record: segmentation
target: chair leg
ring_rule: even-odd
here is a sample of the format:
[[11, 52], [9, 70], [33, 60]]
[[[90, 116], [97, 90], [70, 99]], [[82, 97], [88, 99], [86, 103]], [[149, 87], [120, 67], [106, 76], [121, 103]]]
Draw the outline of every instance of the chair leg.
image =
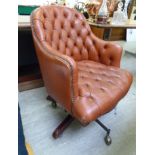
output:
[[56, 102], [51, 96], [47, 96], [47, 98], [46, 99], [52, 102], [52, 106], [53, 108], [57, 108], [57, 106]]
[[55, 139], [59, 137], [64, 131], [72, 122], [74, 119], [71, 115], [67, 115], [67, 116], [59, 125], [54, 131], [53, 134], [52, 134]]
[[102, 122], [97, 119], [96, 120], [96, 121], [107, 133], [104, 139], [106, 144], [109, 145], [112, 143], [112, 140], [110, 136], [109, 137], [110, 133], [110, 129], [107, 128]]

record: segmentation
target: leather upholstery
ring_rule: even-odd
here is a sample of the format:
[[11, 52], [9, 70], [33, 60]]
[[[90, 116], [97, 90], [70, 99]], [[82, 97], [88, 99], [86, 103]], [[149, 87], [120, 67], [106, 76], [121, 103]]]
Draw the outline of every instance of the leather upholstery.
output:
[[31, 25], [34, 42], [42, 73], [45, 86], [49, 95], [54, 98], [57, 102], [83, 124], [91, 122], [101, 115], [105, 114], [115, 107], [117, 103], [127, 92], [132, 82], [132, 75], [126, 71], [119, 68], [121, 59], [122, 49], [120, 46], [112, 43], [101, 40], [93, 34], [83, 15], [72, 9], [65, 7], [52, 5], [50, 6], [44, 6], [37, 9], [31, 14]]
[[77, 99], [73, 109], [75, 109], [74, 113], [75, 113], [76, 117], [81, 118], [82, 123], [84, 121], [88, 122], [95, 119], [103, 114], [108, 112], [113, 109], [116, 105], [117, 102], [125, 95], [129, 88], [131, 83], [132, 79], [131, 75], [125, 70], [120, 69], [116, 67], [103, 65], [103, 64], [91, 61], [83, 60], [85, 61], [82, 61], [78, 62], [78, 77], [79, 95]]

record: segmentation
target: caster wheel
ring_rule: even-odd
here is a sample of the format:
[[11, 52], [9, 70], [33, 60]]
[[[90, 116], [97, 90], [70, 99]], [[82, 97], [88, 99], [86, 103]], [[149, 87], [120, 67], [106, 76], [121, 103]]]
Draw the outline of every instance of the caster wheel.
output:
[[57, 108], [57, 106], [56, 102], [52, 102], [52, 106], [53, 108]]
[[112, 142], [112, 140], [110, 136], [108, 135], [106, 135], [104, 139], [106, 144], [106, 145], [110, 145]]

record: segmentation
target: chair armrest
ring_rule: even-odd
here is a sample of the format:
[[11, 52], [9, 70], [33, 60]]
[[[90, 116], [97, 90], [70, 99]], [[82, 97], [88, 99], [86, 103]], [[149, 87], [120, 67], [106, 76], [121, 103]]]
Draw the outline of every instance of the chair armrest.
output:
[[98, 50], [98, 54], [100, 62], [106, 65], [118, 67], [120, 67], [120, 62], [122, 54], [122, 50], [123, 50], [121, 46], [115, 43], [113, 43], [109, 41], [105, 41], [98, 38], [93, 34], [93, 41], [94, 39], [96, 43], [96, 47]]
[[75, 100], [78, 95], [78, 71], [76, 62], [70, 57], [67, 56], [60, 53], [52, 48], [51, 47], [47, 42], [43, 41], [40, 42], [36, 37], [34, 37], [34, 41], [37, 54], [39, 61], [40, 66], [44, 82], [45, 85], [47, 90], [48, 95], [55, 99], [55, 100], [69, 112], [72, 112], [72, 105], [74, 104]]

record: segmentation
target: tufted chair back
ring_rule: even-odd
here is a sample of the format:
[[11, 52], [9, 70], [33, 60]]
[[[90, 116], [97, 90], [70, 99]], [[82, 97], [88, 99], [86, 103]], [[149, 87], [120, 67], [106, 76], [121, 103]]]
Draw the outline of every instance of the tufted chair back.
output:
[[72, 57], [77, 61], [86, 59], [98, 60], [96, 48], [93, 43], [93, 42], [89, 25], [87, 24], [83, 15], [75, 11], [75, 10], [59, 6], [55, 7], [56, 6], [47, 6], [41, 8], [35, 18], [40, 20], [36, 20], [36, 25], [41, 29], [40, 33], [37, 33], [38, 37], [41, 41], [45, 41], [54, 49], [61, 53]]
[[[114, 65], [119, 66], [119, 60], [117, 61], [113, 61], [113, 58], [115, 55], [112, 48], [109, 48], [109, 44], [105, 43], [107, 42], [100, 44], [101, 40], [98, 39], [92, 32], [84, 16], [73, 9], [61, 6], [58, 6], [52, 5], [50, 6], [45, 6], [41, 7], [35, 11], [35, 16], [34, 14], [33, 21], [34, 31], [35, 31], [38, 38], [41, 42], [46, 42], [53, 49], [61, 53], [71, 57], [76, 61], [85, 60], [89, 60], [98, 61], [102, 62], [107, 65]], [[111, 50], [112, 52], [109, 51]]]

